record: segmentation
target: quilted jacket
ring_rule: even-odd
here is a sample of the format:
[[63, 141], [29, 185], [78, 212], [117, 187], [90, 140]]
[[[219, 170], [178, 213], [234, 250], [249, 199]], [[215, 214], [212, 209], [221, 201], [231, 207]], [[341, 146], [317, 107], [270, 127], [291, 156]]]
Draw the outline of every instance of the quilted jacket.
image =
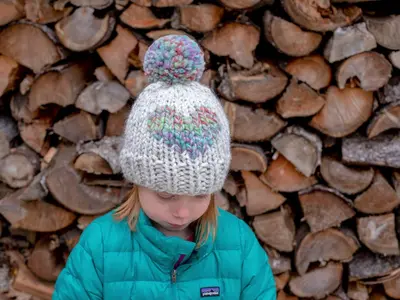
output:
[[[132, 232], [125, 221], [114, 221], [112, 211], [96, 219], [84, 230], [78, 243], [71, 252], [65, 267], [60, 274], [56, 282], [52, 300], [87, 299], [125, 300], [129, 299], [160, 300], [171, 299], [192, 300], [196, 299], [252, 300], [271, 300], [276, 299], [275, 283], [266, 253], [260, 245], [253, 232], [246, 223], [228, 212], [219, 210], [217, 235], [215, 241], [211, 237], [201, 248], [195, 249], [195, 243], [176, 237], [167, 237], [155, 228], [141, 210], [136, 231]], [[174, 265], [182, 254], [186, 255], [181, 264], [175, 269]]]

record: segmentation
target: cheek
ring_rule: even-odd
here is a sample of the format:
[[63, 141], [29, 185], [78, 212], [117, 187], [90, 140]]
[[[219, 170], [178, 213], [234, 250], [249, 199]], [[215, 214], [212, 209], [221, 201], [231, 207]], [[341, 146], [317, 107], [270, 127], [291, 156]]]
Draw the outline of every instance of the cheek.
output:
[[165, 216], [166, 212], [165, 206], [156, 201], [144, 201], [141, 203], [141, 207], [146, 215], [151, 219], [156, 222], [160, 220]]
[[198, 219], [199, 218], [205, 213], [208, 208], [210, 203], [210, 199], [206, 200], [196, 201], [193, 201], [192, 216], [194, 219]]

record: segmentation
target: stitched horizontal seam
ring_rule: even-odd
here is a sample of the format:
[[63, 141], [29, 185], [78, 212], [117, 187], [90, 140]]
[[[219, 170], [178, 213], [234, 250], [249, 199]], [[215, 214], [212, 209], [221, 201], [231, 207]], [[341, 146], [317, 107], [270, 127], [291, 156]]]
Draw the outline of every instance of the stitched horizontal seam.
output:
[[90, 291], [85, 288], [82, 283], [81, 279], [80, 279], [73, 274], [69, 271], [67, 271], [67, 275], [69, 275], [77, 280], [79, 284], [80, 283], [82, 286], [82, 287], [85, 291], [86, 292], [96, 297], [97, 297], [99, 296]]
[[[120, 251], [116, 250], [108, 251], [104, 251], [104, 253], [129, 253], [140, 252], [144, 252], [144, 251], [140, 249], [141, 250], [134, 250]], [[237, 249], [216, 249], [211, 252], [228, 251], [238, 251], [242, 250], [239, 248], [235, 248]]]
[[[159, 283], [169, 283], [172, 281], [168, 280], [164, 281], [150, 280], [114, 280], [116, 281], [103, 282], [106, 284], [120, 283], [129, 282], [133, 282], [131, 283], [138, 282]], [[241, 278], [222, 277], [223, 278], [213, 277], [204, 277], [206, 278], [201, 278], [193, 279], [185, 281], [178, 281], [175, 283], [179, 283], [192, 282], [198, 280], [210, 279], [229, 280], [235, 280], [239, 281], [240, 279]]]

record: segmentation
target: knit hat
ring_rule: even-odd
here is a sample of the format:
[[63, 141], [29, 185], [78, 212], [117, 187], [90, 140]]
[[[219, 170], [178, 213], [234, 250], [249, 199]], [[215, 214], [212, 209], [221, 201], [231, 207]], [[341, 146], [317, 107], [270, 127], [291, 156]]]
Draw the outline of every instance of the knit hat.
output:
[[143, 68], [149, 82], [135, 101], [125, 124], [120, 155], [120, 163], [123, 175], [129, 181], [137, 185], [143, 186], [158, 192], [165, 192], [176, 195], [195, 195], [210, 194], [222, 189], [229, 169], [231, 157], [229, 123], [219, 100], [211, 89], [199, 83], [204, 70], [204, 57], [202, 51], [196, 42], [184, 35], [168, 35], [158, 39], [151, 44], [145, 55]]

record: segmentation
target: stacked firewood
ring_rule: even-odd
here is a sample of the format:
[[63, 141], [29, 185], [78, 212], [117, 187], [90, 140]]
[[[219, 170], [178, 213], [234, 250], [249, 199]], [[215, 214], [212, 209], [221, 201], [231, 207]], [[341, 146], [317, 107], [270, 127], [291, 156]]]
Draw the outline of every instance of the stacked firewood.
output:
[[54, 283], [84, 228], [95, 218], [111, 210], [123, 201], [132, 185], [122, 177], [118, 157], [123, 126], [135, 98], [148, 83], [142, 69], [144, 54], [153, 40], [168, 34], [185, 34], [197, 41], [204, 50], [207, 66], [201, 83], [211, 87], [219, 97], [230, 122], [233, 156], [230, 173], [223, 190], [217, 196], [218, 205], [250, 223], [268, 255], [277, 285], [279, 299], [400, 299], [400, 250], [399, 246], [400, 160], [400, 13], [397, 1], [363, 0], [233, 0], [206, 1], [178, 0], [4, 0], [0, 4], [0, 252], [0, 299], [51, 299]]

